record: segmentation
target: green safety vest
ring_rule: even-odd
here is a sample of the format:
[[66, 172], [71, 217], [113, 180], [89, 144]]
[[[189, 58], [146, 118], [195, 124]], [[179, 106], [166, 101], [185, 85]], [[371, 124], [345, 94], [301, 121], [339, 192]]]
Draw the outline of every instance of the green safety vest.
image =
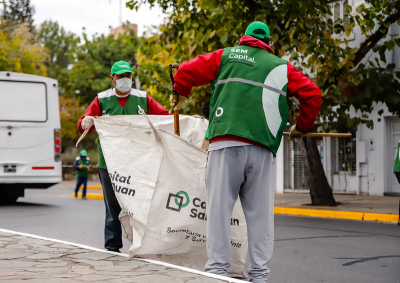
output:
[[86, 157], [86, 160], [82, 160], [80, 156], [75, 159], [79, 161], [78, 162], [79, 165], [83, 164], [85, 166], [82, 168], [76, 169], [76, 177], [88, 177], [88, 169], [87, 167], [90, 163], [90, 158], [88, 157]]
[[218, 136], [233, 135], [251, 140], [267, 146], [275, 155], [279, 147], [285, 125], [288, 119], [288, 108], [286, 97], [288, 80], [287, 75], [287, 61], [279, 58], [263, 49], [243, 45], [236, 47], [229, 47], [224, 49], [221, 59], [220, 70], [212, 85], [212, 93], [210, 103], [210, 122], [206, 138], [210, 140]]
[[400, 173], [400, 140], [398, 144], [398, 148], [397, 150], [395, 162], [393, 172], [398, 173]]
[[[98, 94], [98, 98], [101, 110], [102, 116], [125, 115], [139, 115], [139, 111], [138, 105], [148, 114], [147, 100], [147, 96], [145, 92], [134, 89], [132, 88], [129, 96], [123, 109], [121, 105], [113, 90], [109, 88], [109, 90], [102, 92]], [[107, 169], [106, 163], [103, 154], [101, 147], [100, 138], [97, 143], [98, 151], [98, 167], [102, 169]]]

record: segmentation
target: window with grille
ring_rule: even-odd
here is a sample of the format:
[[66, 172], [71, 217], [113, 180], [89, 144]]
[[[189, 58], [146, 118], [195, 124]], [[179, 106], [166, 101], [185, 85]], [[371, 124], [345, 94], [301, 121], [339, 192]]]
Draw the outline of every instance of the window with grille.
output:
[[344, 1], [343, 0], [339, 1], [331, 1], [328, 6], [329, 6], [332, 14], [332, 16], [330, 16], [333, 22], [335, 23], [340, 19], [344, 19], [347, 14], [346, 10], [346, 6], [349, 5], [351, 5], [348, 0]]
[[294, 140], [293, 143], [293, 158], [294, 168], [293, 173], [294, 185], [293, 189], [309, 189], [309, 185], [303, 163], [303, 155], [299, 146], [298, 140]]
[[293, 169], [292, 159], [293, 143], [284, 138], [283, 140], [284, 154], [284, 189], [292, 189], [293, 187], [293, 178], [292, 167]]
[[337, 138], [337, 153], [336, 153], [338, 160], [336, 168], [338, 172], [346, 172], [350, 174], [356, 174], [356, 164], [357, 166], [356, 159], [356, 133], [354, 128], [345, 132], [352, 133], [352, 137], [346, 138]]
[[[332, 15], [327, 15], [326, 18], [331, 18], [334, 24], [338, 22], [338, 20], [343, 19], [344, 19], [344, 25], [346, 28], [348, 21], [346, 8], [348, 4], [349, 5], [352, 6], [352, 1], [350, 0], [342, 1], [344, 0], [336, 1], [331, 1], [327, 4], [330, 8]], [[355, 39], [355, 35], [352, 31], [350, 35], [350, 36], [345, 38], [350, 41]], [[333, 34], [332, 37], [335, 38], [340, 38], [344, 37], [344, 34]]]

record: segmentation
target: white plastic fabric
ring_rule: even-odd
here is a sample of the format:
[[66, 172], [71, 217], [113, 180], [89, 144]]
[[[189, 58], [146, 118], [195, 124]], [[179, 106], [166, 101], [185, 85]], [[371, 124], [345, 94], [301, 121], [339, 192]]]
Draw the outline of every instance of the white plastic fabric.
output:
[[[127, 237], [133, 243], [129, 251], [131, 256], [158, 260], [204, 271], [204, 266], [207, 261], [206, 248], [206, 201], [205, 172], [207, 153], [200, 148], [203, 141], [208, 124], [207, 120], [180, 115], [180, 138], [173, 133], [173, 116], [158, 116], [136, 115], [134, 116], [107, 116], [94, 119], [96, 129], [100, 136], [101, 145], [116, 196], [122, 208], [120, 219]], [[247, 249], [247, 235], [244, 215], [238, 200], [235, 206], [231, 220], [232, 262], [229, 274], [241, 274], [245, 264]]]

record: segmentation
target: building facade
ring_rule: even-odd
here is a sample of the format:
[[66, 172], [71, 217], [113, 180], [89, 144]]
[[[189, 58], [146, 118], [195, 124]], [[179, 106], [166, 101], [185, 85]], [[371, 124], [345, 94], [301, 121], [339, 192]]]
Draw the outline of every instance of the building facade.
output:
[[[390, 113], [385, 105], [375, 104], [373, 112], [368, 116], [375, 122], [372, 130], [363, 125], [353, 129], [342, 129], [341, 132], [352, 133], [352, 138], [325, 138], [317, 139], [317, 145], [325, 172], [329, 183], [335, 193], [362, 194], [371, 195], [400, 194], [400, 186], [393, 173], [393, 168], [397, 146], [400, 139], [400, 118]], [[308, 192], [309, 188], [302, 160], [302, 154], [298, 145], [297, 141], [291, 142], [284, 136], [275, 160], [276, 170], [276, 189], [277, 193], [290, 192]], [[352, 6], [352, 11], [356, 14], [356, 8], [366, 2], [354, 0], [330, 1], [332, 12], [332, 21], [344, 17], [346, 4]], [[392, 50], [386, 52], [387, 65], [395, 62], [397, 69], [400, 65], [400, 48], [396, 47]], [[350, 47], [358, 46], [366, 39], [356, 27], [348, 39]], [[388, 35], [399, 36], [400, 28], [397, 24], [393, 24], [390, 28]], [[354, 117], [362, 115], [351, 109], [350, 115]], [[376, 56], [372, 52], [365, 57], [370, 59]], [[379, 110], [383, 110], [383, 114], [378, 114]], [[387, 39], [382, 39], [380, 45]]]

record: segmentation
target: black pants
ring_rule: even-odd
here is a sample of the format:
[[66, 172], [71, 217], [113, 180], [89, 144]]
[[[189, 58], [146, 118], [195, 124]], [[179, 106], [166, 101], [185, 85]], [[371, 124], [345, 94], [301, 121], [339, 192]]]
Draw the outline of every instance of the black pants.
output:
[[121, 211], [121, 209], [114, 192], [112, 186], [111, 182], [110, 177], [107, 170], [99, 168], [99, 175], [103, 190], [105, 206], [106, 207], [105, 228], [104, 232], [105, 240], [105, 248], [109, 250], [118, 250], [122, 248], [122, 231], [121, 224], [118, 217]]

